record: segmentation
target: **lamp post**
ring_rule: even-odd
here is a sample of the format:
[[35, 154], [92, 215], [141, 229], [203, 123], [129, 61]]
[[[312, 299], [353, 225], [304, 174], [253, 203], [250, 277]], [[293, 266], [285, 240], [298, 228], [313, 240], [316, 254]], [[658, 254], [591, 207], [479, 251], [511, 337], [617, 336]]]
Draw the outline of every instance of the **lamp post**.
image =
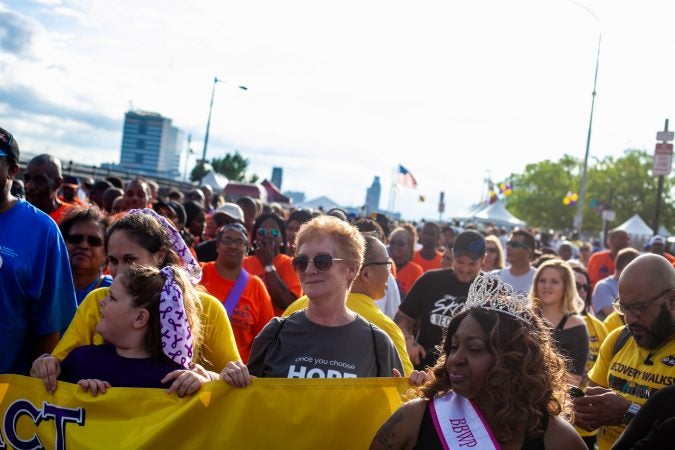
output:
[[[599, 33], [594, 80], [593, 87], [591, 108], [583, 166], [582, 171], [582, 175], [580, 184], [579, 199], [572, 227], [581, 233], [581, 230], [583, 222], [583, 209], [585, 201], [587, 179], [588, 163], [592, 128], [594, 107], [596, 93], [597, 79], [599, 67], [599, 60], [601, 44], [601, 33]], [[576, 4], [591, 14], [598, 22], [599, 20], [596, 14], [584, 5], [574, 2]]]
[[[220, 82], [226, 82], [223, 80], [221, 80], [214, 76], [210, 102], [209, 111], [208, 116], [205, 135], [202, 155], [201, 162], [202, 167], [204, 167], [206, 160], [206, 156], [209, 137], [210, 130], [210, 126], [212, 114], [216, 84]], [[239, 85], [238, 88], [242, 90], [249, 90], [246, 86]], [[200, 186], [204, 175], [203, 170], [200, 177]]]

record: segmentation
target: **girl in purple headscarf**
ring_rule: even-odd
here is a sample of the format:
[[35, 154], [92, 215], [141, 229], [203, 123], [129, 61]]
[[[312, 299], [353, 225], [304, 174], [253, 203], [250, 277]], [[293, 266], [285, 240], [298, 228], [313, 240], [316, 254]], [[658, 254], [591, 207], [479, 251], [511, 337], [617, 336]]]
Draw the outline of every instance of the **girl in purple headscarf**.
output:
[[91, 392], [94, 396], [112, 386], [123, 387], [168, 388], [171, 382], [181, 376], [182, 381], [178, 396], [194, 394], [207, 379], [197, 372], [189, 370], [194, 354], [193, 349], [201, 343], [200, 320], [196, 305], [198, 295], [183, 269], [173, 266], [161, 268], [132, 265], [115, 278], [107, 296], [100, 301], [101, 318], [96, 327], [107, 343], [103, 345], [87, 345], [76, 348], [61, 362], [59, 380], [78, 384], [85, 391]]

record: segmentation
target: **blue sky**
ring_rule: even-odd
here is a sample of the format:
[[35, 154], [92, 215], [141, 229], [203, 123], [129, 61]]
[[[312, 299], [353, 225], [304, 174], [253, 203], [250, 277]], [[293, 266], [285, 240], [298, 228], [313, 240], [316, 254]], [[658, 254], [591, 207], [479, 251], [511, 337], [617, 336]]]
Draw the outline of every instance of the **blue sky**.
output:
[[[124, 112], [131, 107], [162, 113], [192, 136], [194, 149], [201, 154], [213, 76], [226, 80], [216, 88], [208, 158], [238, 150], [261, 177], [270, 177], [272, 166], [284, 167], [284, 190], [304, 191], [310, 199], [323, 194], [346, 206], [360, 206], [375, 175], [381, 176], [383, 188], [381, 207], [387, 207], [391, 178], [398, 163], [408, 168], [420, 182], [418, 190], [400, 189], [395, 204], [405, 217], [438, 219], [437, 204], [440, 191], [445, 191], [446, 217], [461, 212], [481, 198], [485, 177], [499, 181], [531, 162], [558, 158], [566, 153], [583, 157], [586, 139], [599, 32], [602, 40], [591, 157], [620, 156], [626, 147], [653, 150], [656, 134], [675, 106], [672, 18], [675, 14], [675, 2], [665, 0], [636, 2], [623, 0], [575, 2], [570, 0], [458, 1], [359, 1], [323, 2], [301, 1], [204, 1], [0, 0], [0, 124], [14, 132], [25, 151], [53, 153], [62, 158], [97, 163], [118, 161]], [[426, 195], [426, 203], [417, 202], [418, 195]], [[246, 84], [248, 92], [235, 89]]]

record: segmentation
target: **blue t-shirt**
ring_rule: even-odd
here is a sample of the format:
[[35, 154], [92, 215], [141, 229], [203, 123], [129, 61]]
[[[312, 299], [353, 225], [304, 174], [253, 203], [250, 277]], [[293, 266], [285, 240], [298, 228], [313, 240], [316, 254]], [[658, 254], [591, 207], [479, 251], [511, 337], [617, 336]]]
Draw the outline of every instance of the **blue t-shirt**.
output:
[[79, 347], [70, 352], [60, 365], [61, 371], [59, 380], [71, 383], [75, 383], [83, 379], [97, 379], [108, 382], [114, 387], [127, 387], [156, 388], [169, 387], [170, 384], [162, 384], [161, 380], [170, 372], [185, 368], [179, 364], [167, 358], [162, 357], [152, 358], [128, 358], [118, 355], [114, 346], [109, 344], [89, 345]]
[[113, 279], [110, 275], [105, 275], [99, 274], [99, 277], [95, 279], [92, 283], [80, 290], [75, 291], [77, 303], [78, 307], [89, 293], [95, 289], [106, 287], [111, 287]]
[[77, 308], [67, 249], [56, 223], [47, 215], [24, 200], [18, 200], [17, 204], [0, 216], [0, 373], [28, 374], [33, 357], [34, 338], [66, 330]]

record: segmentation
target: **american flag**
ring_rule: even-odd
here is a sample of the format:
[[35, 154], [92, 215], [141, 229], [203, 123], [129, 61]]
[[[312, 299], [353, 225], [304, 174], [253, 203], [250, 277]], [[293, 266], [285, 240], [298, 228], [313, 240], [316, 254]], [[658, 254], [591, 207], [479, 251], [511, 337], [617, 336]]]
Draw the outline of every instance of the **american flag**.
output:
[[415, 178], [406, 168], [401, 165], [398, 166], [398, 171], [397, 184], [401, 185], [406, 187], [415, 189], [417, 186], [417, 182]]

